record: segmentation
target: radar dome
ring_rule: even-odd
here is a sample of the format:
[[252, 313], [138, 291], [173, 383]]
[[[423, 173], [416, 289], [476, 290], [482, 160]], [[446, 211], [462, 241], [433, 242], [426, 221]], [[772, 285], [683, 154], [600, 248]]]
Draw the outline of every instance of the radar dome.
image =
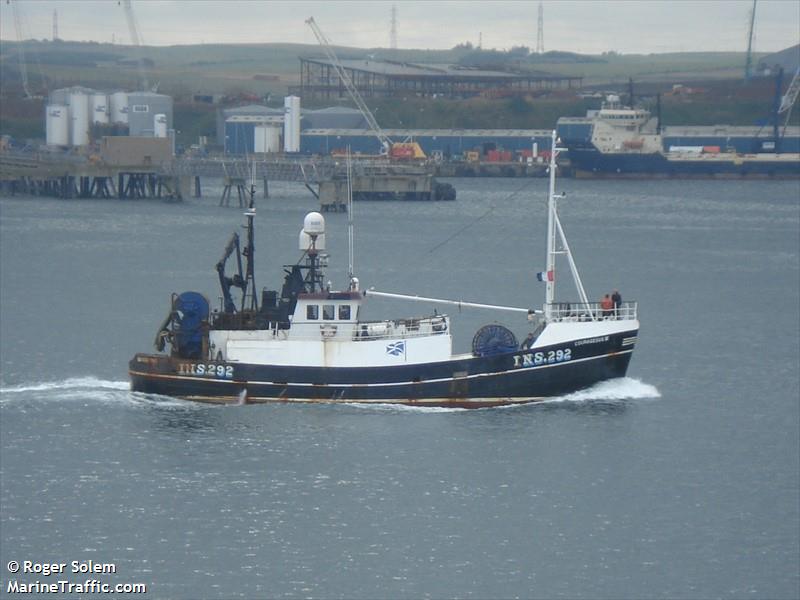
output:
[[316, 235], [312, 244], [312, 237], [302, 228], [299, 233], [299, 249], [303, 251], [310, 250], [312, 247], [316, 250], [325, 250], [325, 234]]
[[323, 216], [317, 212], [309, 212], [304, 219], [303, 229], [309, 236], [316, 236], [324, 233], [325, 229], [325, 221]]

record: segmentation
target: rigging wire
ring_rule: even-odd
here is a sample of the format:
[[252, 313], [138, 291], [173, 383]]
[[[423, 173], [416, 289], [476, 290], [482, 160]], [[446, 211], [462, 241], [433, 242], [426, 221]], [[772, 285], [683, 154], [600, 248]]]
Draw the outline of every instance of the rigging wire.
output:
[[[486, 217], [495, 210], [496, 206], [497, 200], [494, 200], [486, 211], [481, 215], [467, 224], [444, 240], [427, 251], [427, 254], [431, 254], [448, 243], [456, 237]], [[529, 188], [533, 183], [535, 179], [530, 179], [528, 182], [501, 200], [502, 202], [506, 202], [514, 198], [515, 196]]]

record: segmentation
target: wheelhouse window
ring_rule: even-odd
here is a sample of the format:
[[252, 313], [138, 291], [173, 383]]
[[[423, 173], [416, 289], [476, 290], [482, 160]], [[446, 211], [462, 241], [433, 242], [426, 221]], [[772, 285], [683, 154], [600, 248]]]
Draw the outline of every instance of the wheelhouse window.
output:
[[339, 306], [339, 310], [338, 315], [339, 320], [350, 320], [351, 316], [351, 306], [348, 304], [344, 304]]
[[306, 310], [308, 320], [319, 320], [319, 305], [307, 305]]
[[335, 320], [335, 305], [323, 305], [323, 320]]

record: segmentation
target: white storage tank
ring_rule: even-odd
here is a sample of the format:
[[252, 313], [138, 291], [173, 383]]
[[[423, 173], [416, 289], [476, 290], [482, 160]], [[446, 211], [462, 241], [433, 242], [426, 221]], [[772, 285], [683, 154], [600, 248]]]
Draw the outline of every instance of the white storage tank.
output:
[[276, 126], [264, 125], [259, 125], [254, 127], [254, 153], [271, 153], [280, 151], [280, 128]]
[[296, 96], [285, 96], [284, 111], [285, 111], [284, 124], [284, 151], [288, 153], [296, 152], [300, 152], [300, 98]]
[[90, 122], [89, 117], [90, 95], [83, 91], [75, 91], [70, 94], [69, 103], [71, 141], [72, 146], [82, 146], [88, 144], [89, 140], [89, 132]]
[[91, 119], [92, 124], [109, 124], [109, 117], [108, 96], [103, 93], [96, 93], [91, 95], [92, 114]]
[[63, 88], [51, 91], [48, 97], [48, 105], [59, 105], [68, 106], [69, 102], [69, 95], [72, 90], [69, 88]]
[[68, 146], [70, 142], [69, 139], [69, 107], [65, 105], [48, 105], [46, 108], [46, 143], [50, 146]]
[[154, 137], [159, 138], [166, 138], [168, 134], [168, 130], [167, 117], [165, 114], [155, 114], [154, 117]]
[[110, 102], [110, 112], [111, 122], [115, 124], [119, 123], [128, 124], [128, 95], [126, 92], [118, 91], [111, 94], [109, 98]]

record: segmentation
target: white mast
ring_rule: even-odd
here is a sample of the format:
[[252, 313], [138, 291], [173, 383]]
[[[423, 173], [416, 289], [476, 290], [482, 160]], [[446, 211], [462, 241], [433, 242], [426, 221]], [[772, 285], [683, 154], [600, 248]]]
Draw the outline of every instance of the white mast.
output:
[[[581, 302], [585, 305], [589, 304], [585, 291], [557, 212], [557, 199], [564, 196], [555, 194], [555, 175], [557, 167], [556, 161], [558, 154], [556, 130], [552, 132], [550, 163], [549, 166], [550, 172], [548, 202], [548, 215], [547, 248], [545, 282], [546, 280], [545, 316], [549, 319], [552, 315], [555, 293], [555, 262], [557, 254], [566, 254], [572, 276]], [[560, 239], [562, 250], [557, 250], [557, 239]], [[593, 320], [595, 319], [593, 312], [589, 310]]]
[[555, 131], [553, 129], [551, 139], [551, 152], [549, 168], [548, 216], [547, 221], [547, 240], [546, 263], [545, 279], [546, 285], [545, 308], [545, 314], [549, 319], [551, 307], [554, 301], [555, 291], [555, 257], [556, 253], [555, 218], [555, 181], [557, 150], [556, 144], [557, 140]]
[[348, 212], [348, 278], [351, 291], [355, 288], [354, 274], [354, 232], [353, 209], [352, 184], [352, 164], [350, 148], [348, 145], [346, 159], [347, 172]]

